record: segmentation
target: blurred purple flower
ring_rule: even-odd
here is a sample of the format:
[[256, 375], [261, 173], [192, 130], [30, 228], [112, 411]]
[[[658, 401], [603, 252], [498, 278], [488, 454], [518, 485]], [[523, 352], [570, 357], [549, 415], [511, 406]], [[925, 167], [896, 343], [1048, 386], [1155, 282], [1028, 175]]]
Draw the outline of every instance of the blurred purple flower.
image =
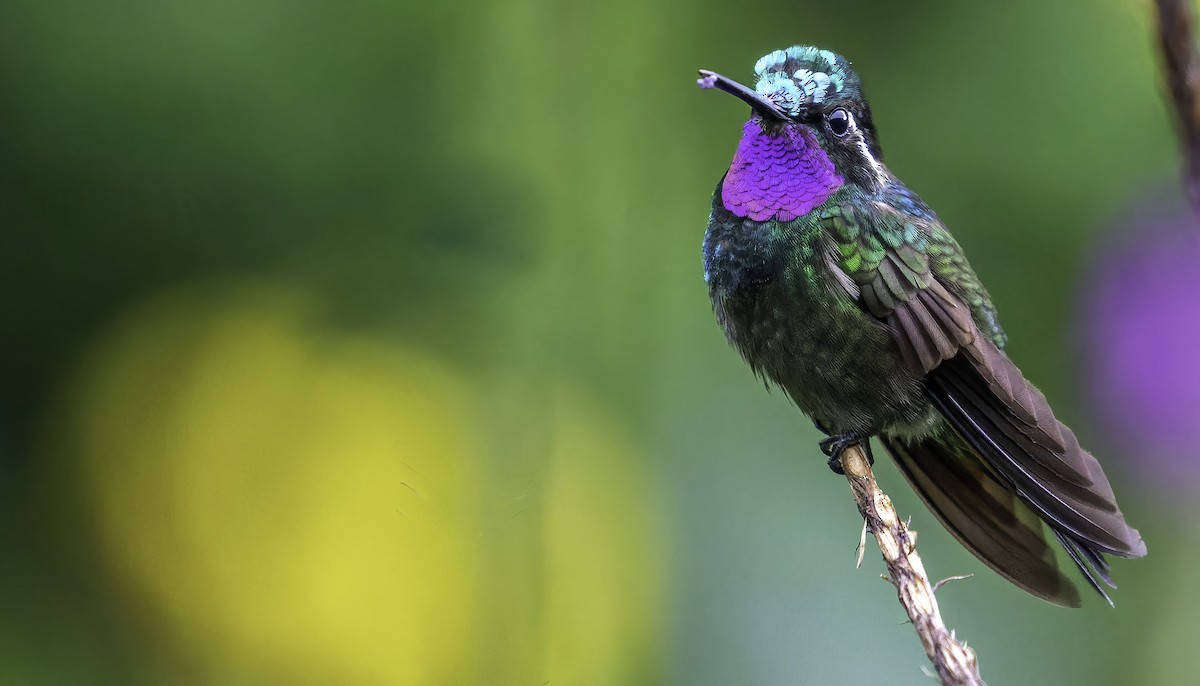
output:
[[1087, 394], [1102, 428], [1131, 473], [1147, 476], [1156, 483], [1200, 494], [1200, 224], [1188, 208], [1169, 203], [1160, 203], [1134, 211], [1096, 255], [1095, 262], [1081, 289]]

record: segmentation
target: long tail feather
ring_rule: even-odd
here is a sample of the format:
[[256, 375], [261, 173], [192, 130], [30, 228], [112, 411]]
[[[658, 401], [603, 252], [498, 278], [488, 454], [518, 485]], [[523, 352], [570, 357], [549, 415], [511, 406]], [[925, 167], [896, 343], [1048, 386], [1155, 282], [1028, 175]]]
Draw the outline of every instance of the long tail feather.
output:
[[1078, 608], [1080, 597], [1074, 585], [1062, 572], [1048, 543], [1040, 520], [1012, 491], [990, 474], [975, 451], [947, 428], [945, 434], [913, 443], [885, 435], [880, 439], [910, 484], [947, 530], [979, 559], [1008, 580], [1032, 594], [1058, 605]]

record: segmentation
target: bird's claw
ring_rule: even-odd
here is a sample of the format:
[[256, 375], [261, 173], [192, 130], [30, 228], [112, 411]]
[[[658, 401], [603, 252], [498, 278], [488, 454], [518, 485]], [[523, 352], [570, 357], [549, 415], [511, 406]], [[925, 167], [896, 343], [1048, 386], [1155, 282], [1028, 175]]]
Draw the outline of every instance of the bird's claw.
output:
[[834, 473], [844, 475], [841, 459], [846, 449], [852, 445], [857, 444], [862, 445], [869, 464], [873, 466], [874, 462], [868, 439], [856, 434], [841, 434], [828, 437], [819, 442], [819, 446], [822, 452], [828, 457], [827, 464]]

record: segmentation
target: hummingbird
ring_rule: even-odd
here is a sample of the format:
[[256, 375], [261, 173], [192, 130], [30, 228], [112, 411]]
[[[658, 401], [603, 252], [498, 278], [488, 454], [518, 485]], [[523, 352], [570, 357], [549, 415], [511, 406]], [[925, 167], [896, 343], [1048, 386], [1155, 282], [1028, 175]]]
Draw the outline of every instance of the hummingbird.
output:
[[753, 89], [709, 70], [700, 70], [700, 87], [717, 88], [744, 100], [752, 109], [730, 165], [716, 186], [702, 248], [705, 279], [716, 318], [730, 343], [765, 383], [779, 387], [827, 437], [819, 445], [836, 473], [845, 448], [860, 443], [870, 456], [870, 438], [879, 440], [914, 490], [945, 528], [983, 563], [1023, 590], [1059, 606], [1079, 607], [1079, 590], [1057, 562], [1047, 528], [1092, 588], [1112, 605], [1104, 586], [1115, 588], [1106, 556], [1137, 558], [1147, 554], [1141, 535], [1127, 524], [1103, 469], [1005, 353], [1006, 337], [988, 293], [941, 219], [885, 166], [875, 126], [859, 77], [844, 57], [817, 47], [797, 46], [764, 55], [755, 65]]

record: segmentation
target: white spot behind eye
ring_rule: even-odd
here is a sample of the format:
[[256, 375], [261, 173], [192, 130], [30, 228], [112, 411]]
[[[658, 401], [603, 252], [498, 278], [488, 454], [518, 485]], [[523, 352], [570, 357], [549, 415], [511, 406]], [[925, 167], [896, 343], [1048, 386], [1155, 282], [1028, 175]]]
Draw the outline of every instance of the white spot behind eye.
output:
[[859, 154], [867, 161], [878, 184], [882, 184], [885, 178], [883, 166], [873, 155], [868, 147], [864, 136], [858, 136], [856, 143]]

